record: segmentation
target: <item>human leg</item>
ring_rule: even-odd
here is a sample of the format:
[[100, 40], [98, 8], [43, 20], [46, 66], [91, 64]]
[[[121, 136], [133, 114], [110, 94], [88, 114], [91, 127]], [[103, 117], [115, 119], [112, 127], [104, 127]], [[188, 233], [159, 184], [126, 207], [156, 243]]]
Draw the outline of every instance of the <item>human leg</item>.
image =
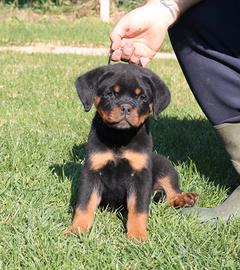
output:
[[[227, 2], [223, 0], [212, 0], [202, 2], [191, 9], [170, 29], [169, 34], [176, 54], [184, 74], [192, 91], [200, 106], [223, 140], [224, 145], [230, 156], [236, 170], [240, 175], [240, 37], [238, 33], [238, 29], [240, 25], [240, 19], [239, 15], [240, 7], [240, 3], [236, 0], [231, 0]], [[216, 208], [211, 209], [201, 208], [193, 208], [186, 211], [190, 212], [195, 211], [199, 216], [201, 220], [210, 220], [215, 221], [219, 218], [226, 220], [233, 216], [240, 217], [240, 188], [237, 188], [223, 204]]]

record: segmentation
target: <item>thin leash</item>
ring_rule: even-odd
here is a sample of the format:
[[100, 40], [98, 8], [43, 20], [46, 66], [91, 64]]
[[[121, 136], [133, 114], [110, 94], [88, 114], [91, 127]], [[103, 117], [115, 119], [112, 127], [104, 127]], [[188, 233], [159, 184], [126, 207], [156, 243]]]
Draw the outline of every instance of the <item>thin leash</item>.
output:
[[110, 47], [108, 59], [108, 65], [112, 64], [111, 63], [111, 60], [113, 52], [113, 50], [111, 48], [112, 45], [110, 45]]

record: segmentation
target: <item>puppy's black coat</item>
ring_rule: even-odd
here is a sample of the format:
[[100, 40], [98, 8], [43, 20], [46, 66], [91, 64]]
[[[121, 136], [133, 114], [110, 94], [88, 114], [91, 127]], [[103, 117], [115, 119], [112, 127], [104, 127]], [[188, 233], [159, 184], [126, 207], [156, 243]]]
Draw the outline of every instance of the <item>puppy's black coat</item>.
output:
[[97, 111], [93, 120], [86, 149], [86, 157], [79, 182], [78, 195], [73, 222], [65, 233], [74, 233], [79, 230], [88, 231], [94, 219], [94, 213], [99, 204], [107, 204], [113, 207], [124, 205], [128, 208], [127, 235], [129, 239], [147, 240], [147, 219], [151, 195], [154, 190], [164, 189], [166, 198], [170, 205], [177, 207], [192, 206], [196, 201], [197, 197], [196, 193], [184, 193], [180, 191], [177, 174], [171, 163], [165, 157], [153, 153], [153, 144], [148, 125], [148, 117], [151, 112], [156, 120], [159, 113], [166, 108], [170, 101], [170, 93], [166, 86], [155, 73], [149, 70], [136, 65], [124, 64], [116, 64], [98, 68], [88, 72], [77, 79], [76, 86], [79, 97], [83, 104], [85, 111], [89, 111], [94, 103]]

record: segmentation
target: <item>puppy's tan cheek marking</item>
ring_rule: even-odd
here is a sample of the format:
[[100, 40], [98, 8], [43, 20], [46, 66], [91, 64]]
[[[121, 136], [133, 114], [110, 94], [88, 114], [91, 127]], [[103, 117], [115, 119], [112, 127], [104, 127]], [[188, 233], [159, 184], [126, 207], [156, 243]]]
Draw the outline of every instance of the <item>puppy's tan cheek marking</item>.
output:
[[116, 84], [113, 88], [113, 89], [115, 93], [119, 93], [120, 91], [120, 86]]
[[104, 122], [109, 122], [110, 114], [108, 111], [101, 110], [97, 108], [97, 110], [99, 114]]
[[98, 112], [102, 118], [103, 120], [104, 121], [110, 123], [118, 122], [119, 121], [121, 117], [120, 108], [121, 107], [117, 106], [113, 109], [114, 110], [110, 112], [108, 111], [98, 110]]
[[103, 152], [95, 153], [91, 154], [90, 158], [90, 166], [92, 170], [96, 171], [100, 169], [106, 165], [109, 161], [114, 161], [114, 156], [112, 152], [110, 151], [106, 151], [108, 152]]
[[127, 159], [129, 163], [133, 170], [138, 171], [144, 170], [143, 169], [148, 167], [148, 155], [146, 154], [133, 151], [129, 150], [126, 150], [123, 154], [123, 158]]
[[96, 210], [99, 204], [101, 199], [98, 193], [97, 192], [93, 192], [90, 197], [89, 200], [89, 201], [85, 210], [79, 209], [81, 208], [77, 208], [76, 207], [73, 221], [69, 229], [72, 233], [77, 233], [78, 229], [79, 230], [83, 232], [87, 232], [91, 227], [94, 219], [95, 213]]
[[132, 124], [136, 127], [137, 127], [144, 123], [149, 115], [149, 112], [143, 114], [139, 116], [139, 115], [136, 108], [134, 109], [133, 109], [130, 115], [130, 120]]
[[113, 122], [118, 122], [120, 118], [121, 113], [120, 108], [119, 106], [115, 106], [115, 107], [111, 113], [110, 113], [109, 117], [109, 121], [110, 123]]
[[137, 127], [139, 122], [139, 118], [138, 113], [136, 108], [135, 108], [131, 111], [130, 116], [130, 121], [132, 125]]
[[127, 230], [127, 235], [128, 239], [135, 239], [140, 241], [149, 239], [148, 238], [147, 227], [147, 223], [148, 217], [147, 213], [143, 212], [144, 213], [138, 213], [136, 209], [136, 197], [135, 195], [131, 195], [128, 200], [128, 211]]
[[98, 96], [95, 96], [94, 99], [94, 104], [96, 108], [97, 108], [101, 100], [102, 99]]
[[143, 124], [145, 122], [149, 115], [149, 112], [145, 113], [139, 116], [139, 125]]
[[107, 111], [105, 111], [98, 109], [97, 110], [103, 120], [107, 119], [109, 116], [109, 112]]

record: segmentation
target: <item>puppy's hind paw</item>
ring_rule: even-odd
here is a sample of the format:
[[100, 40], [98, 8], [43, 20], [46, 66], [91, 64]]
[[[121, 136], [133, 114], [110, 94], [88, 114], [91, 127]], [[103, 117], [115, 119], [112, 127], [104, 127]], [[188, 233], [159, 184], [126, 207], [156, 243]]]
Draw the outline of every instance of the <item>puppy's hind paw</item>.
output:
[[169, 201], [170, 206], [177, 208], [190, 207], [194, 206], [198, 199], [198, 194], [193, 192], [183, 192], [176, 195], [172, 198]]

